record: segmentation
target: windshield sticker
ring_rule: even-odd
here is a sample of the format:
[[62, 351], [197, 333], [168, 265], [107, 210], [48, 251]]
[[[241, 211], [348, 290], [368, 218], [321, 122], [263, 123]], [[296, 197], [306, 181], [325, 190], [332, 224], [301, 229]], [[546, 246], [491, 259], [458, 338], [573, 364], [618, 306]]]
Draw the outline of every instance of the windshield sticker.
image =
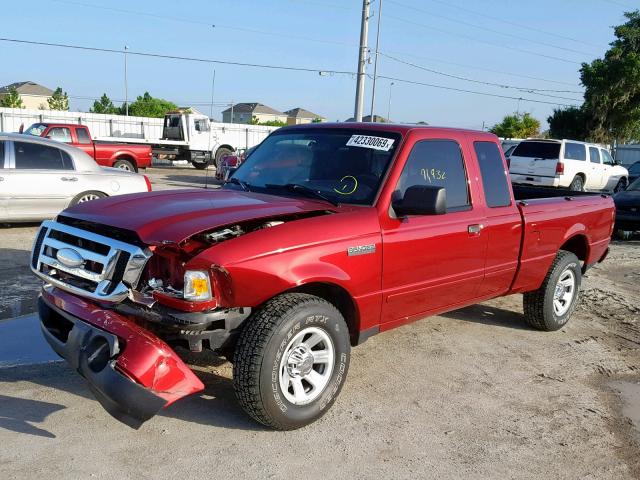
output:
[[367, 148], [384, 151], [389, 151], [393, 145], [394, 139], [379, 137], [363, 135], [352, 135], [348, 141], [346, 145], [351, 146]]
[[357, 190], [358, 186], [358, 180], [354, 176], [348, 175], [340, 178], [340, 184], [339, 188], [334, 188], [333, 191], [341, 195], [351, 195]]

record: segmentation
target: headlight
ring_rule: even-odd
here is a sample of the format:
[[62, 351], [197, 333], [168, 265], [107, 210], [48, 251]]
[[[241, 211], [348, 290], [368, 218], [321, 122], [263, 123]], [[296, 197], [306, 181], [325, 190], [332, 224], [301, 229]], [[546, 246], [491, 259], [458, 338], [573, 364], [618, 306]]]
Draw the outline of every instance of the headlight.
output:
[[208, 273], [204, 271], [186, 271], [184, 277], [184, 283], [183, 296], [185, 300], [193, 300], [198, 301], [209, 300], [212, 298], [210, 281]]

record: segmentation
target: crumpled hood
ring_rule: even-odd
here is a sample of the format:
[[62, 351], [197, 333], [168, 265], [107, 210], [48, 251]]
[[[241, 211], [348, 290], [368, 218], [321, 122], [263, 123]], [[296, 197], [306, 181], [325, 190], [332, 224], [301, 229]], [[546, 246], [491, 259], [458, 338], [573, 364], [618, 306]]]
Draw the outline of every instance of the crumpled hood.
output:
[[178, 243], [202, 231], [249, 220], [316, 211], [334, 210], [333, 206], [327, 203], [310, 199], [285, 197], [223, 189], [209, 190], [199, 189], [162, 191], [116, 196], [80, 204], [63, 211], [63, 216], [115, 227], [136, 232], [140, 239], [147, 244], [157, 244]]

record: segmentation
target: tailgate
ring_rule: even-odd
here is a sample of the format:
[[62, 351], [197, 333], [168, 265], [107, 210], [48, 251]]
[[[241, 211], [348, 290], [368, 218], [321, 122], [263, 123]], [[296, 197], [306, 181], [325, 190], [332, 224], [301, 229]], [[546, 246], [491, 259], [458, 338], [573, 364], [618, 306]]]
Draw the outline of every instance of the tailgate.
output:
[[553, 141], [533, 140], [522, 141], [515, 149], [510, 157], [510, 173], [524, 175], [529, 175], [551, 177], [556, 176], [556, 166], [560, 157], [561, 143]]

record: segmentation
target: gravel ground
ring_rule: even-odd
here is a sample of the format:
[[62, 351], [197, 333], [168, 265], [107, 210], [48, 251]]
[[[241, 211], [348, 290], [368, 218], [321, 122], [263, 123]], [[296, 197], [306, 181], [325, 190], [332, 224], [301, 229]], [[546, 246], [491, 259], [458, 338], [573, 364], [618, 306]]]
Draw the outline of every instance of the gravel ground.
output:
[[[93, 399], [83, 380], [62, 362], [0, 369], [0, 469], [2, 479], [52, 477], [60, 479], [93, 478], [177, 478], [181, 477], [286, 478], [301, 476], [308, 478], [515, 478], [640, 479], [640, 241], [614, 242], [608, 260], [590, 271], [584, 280], [581, 303], [568, 326], [556, 333], [541, 333], [525, 327], [519, 294], [427, 319], [376, 336], [354, 350], [348, 380], [336, 404], [321, 421], [295, 432], [271, 432], [260, 427], [244, 416], [233, 396], [229, 364], [208, 356], [186, 355], [207, 387], [203, 394], [178, 402], [136, 432], [112, 419]], [[28, 311], [36, 283], [24, 269], [35, 228], [31, 226], [0, 230], [0, 261], [4, 267], [0, 278], [2, 315]], [[151, 169], [150, 173], [157, 188], [202, 184], [204, 172]]]

